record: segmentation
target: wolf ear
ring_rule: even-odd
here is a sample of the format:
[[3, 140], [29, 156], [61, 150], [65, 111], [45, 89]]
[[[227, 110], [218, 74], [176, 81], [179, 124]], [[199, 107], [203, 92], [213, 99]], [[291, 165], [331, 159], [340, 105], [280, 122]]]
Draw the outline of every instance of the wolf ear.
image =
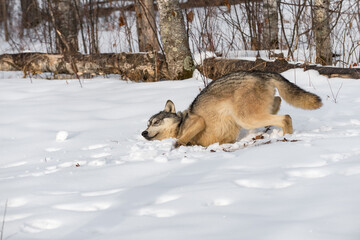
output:
[[166, 112], [175, 113], [176, 113], [175, 107], [174, 103], [170, 100], [169, 99], [166, 103], [164, 111]]

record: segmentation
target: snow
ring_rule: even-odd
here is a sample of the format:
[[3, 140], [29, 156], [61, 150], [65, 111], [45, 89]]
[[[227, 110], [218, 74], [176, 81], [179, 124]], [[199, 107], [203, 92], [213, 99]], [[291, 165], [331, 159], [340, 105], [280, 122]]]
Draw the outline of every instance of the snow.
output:
[[[148, 118], [163, 108], [167, 99], [172, 99], [178, 110], [184, 110], [203, 87], [203, 81], [198, 77], [182, 81], [168, 81], [152, 83], [137, 83], [122, 81], [113, 77], [84, 80], [82, 89], [77, 80], [51, 81], [40, 79], [23, 79], [21, 72], [0, 72], [0, 223], [6, 209], [3, 237], [7, 239], [124, 239], [128, 240], [159, 239], [190, 239], [319, 240], [358, 240], [360, 236], [360, 97], [358, 93], [360, 81], [351, 79], [327, 78], [315, 72], [297, 69], [284, 72], [284, 76], [304, 88], [321, 96], [324, 105], [320, 110], [308, 111], [295, 108], [283, 103], [280, 113], [288, 113], [293, 117], [294, 134], [283, 137], [277, 128], [243, 131], [238, 143], [221, 145], [215, 144], [207, 148], [196, 146], [173, 149], [174, 139], [149, 142], [142, 138], [140, 133], [145, 129]], [[263, 133], [264, 138], [252, 140]]]
[[64, 131], [59, 131], [56, 135], [56, 140], [57, 142], [61, 142], [65, 141], [68, 137], [68, 132]]

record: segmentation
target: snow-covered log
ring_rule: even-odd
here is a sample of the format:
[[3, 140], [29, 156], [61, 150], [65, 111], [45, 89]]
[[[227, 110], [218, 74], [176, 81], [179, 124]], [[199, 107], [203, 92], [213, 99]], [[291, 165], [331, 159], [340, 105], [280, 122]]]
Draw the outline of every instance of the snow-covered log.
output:
[[31, 53], [8, 54], [0, 55], [0, 71], [23, 71], [25, 75], [30, 74], [34, 74], [46, 72], [51, 72], [55, 74], [72, 74], [80, 76], [85, 75], [121, 74], [126, 79], [137, 81], [144, 81], [149, 82], [156, 81], [167, 78], [167, 71], [164, 62], [164, 56], [156, 52], [149, 52], [147, 53], [127, 53], [109, 54], [87, 55], [78, 54], [70, 56], [66, 56], [59, 54]]
[[[77, 55], [70, 57], [64, 57], [64, 55], [58, 54], [32, 53], [6, 54], [0, 56], [0, 71], [23, 71], [25, 75], [32, 74], [37, 74], [45, 72], [51, 72], [55, 74], [76, 74], [80, 76], [85, 75], [119, 74], [125, 78], [134, 81], [142, 81], [147, 82], [158, 81], [162, 79], [171, 79], [167, 71], [164, 57], [161, 53], [150, 52], [146, 53], [126, 53], [110, 54], [88, 55]], [[295, 68], [300, 68], [317, 70], [321, 74], [330, 77], [336, 77], [360, 79], [360, 69], [356, 68], [347, 68], [325, 67], [316, 65], [298, 64], [291, 64], [283, 59], [278, 59], [272, 62], [266, 61], [259, 59], [254, 61], [235, 59], [208, 58], [203, 61], [203, 64], [197, 67], [200, 72], [207, 77], [212, 79], [216, 79], [226, 74], [239, 70], [250, 71], [254, 70], [280, 73]]]
[[280, 73], [290, 69], [299, 68], [303, 68], [306, 70], [316, 70], [322, 75], [330, 77], [352, 78], [356, 79], [360, 79], [360, 69], [354, 68], [347, 68], [325, 67], [316, 65], [300, 64], [289, 64], [286, 60], [282, 59], [278, 59], [272, 62], [259, 59], [254, 61], [235, 59], [209, 58], [204, 60], [202, 65], [197, 67], [200, 72], [205, 76], [211, 79], [216, 79], [224, 75], [232, 72], [241, 70], [248, 71], [256, 70], [260, 71]]

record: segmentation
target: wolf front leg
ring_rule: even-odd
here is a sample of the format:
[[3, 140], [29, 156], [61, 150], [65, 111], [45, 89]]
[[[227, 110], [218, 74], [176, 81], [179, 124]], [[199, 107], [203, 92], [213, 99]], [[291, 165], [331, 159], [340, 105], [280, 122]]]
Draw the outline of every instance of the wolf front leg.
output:
[[200, 116], [195, 114], [189, 114], [187, 118], [184, 122], [184, 126], [181, 126], [180, 134], [177, 141], [174, 146], [176, 148], [180, 147], [182, 145], [187, 145], [194, 137], [205, 129], [205, 123], [204, 119]]

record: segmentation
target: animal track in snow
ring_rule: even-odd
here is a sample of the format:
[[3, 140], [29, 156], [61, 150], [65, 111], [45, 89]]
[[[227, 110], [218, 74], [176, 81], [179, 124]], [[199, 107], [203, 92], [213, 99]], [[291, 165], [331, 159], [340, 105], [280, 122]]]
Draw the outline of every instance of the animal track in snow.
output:
[[346, 159], [352, 156], [354, 154], [346, 153], [335, 153], [331, 154], [321, 155], [321, 158], [332, 161], [333, 162], [338, 162]]
[[90, 166], [97, 167], [106, 165], [106, 161], [102, 160], [95, 160], [91, 161], [87, 164]]
[[103, 196], [108, 195], [114, 194], [120, 192], [124, 190], [122, 189], [113, 189], [111, 190], [99, 191], [83, 193], [80, 195], [87, 197]]
[[21, 161], [19, 162], [11, 163], [1, 166], [0, 168], [8, 168], [21, 166], [27, 164], [27, 162], [25, 161]]
[[64, 168], [73, 166], [76, 165], [72, 162], [66, 162], [62, 163], [58, 165], [60, 168]]
[[160, 218], [166, 218], [171, 217], [176, 215], [176, 212], [174, 210], [166, 209], [158, 209], [148, 208], [144, 208], [139, 210], [138, 215], [143, 216], [150, 216]]
[[45, 168], [47, 169], [45, 170], [52, 171], [57, 169], [57, 166], [50, 166]]
[[104, 153], [100, 153], [91, 155], [91, 158], [101, 158], [111, 156], [111, 153], [103, 152]]
[[328, 165], [327, 161], [314, 161], [316, 162], [305, 163], [301, 163], [292, 165], [286, 168], [309, 168], [322, 167]]
[[163, 163], [165, 163], [169, 161], [167, 157], [164, 155], [160, 155], [154, 158], [154, 162]]
[[41, 232], [45, 230], [52, 230], [60, 227], [62, 224], [60, 221], [51, 219], [36, 219], [38, 220], [33, 220], [27, 223], [25, 223], [22, 229], [24, 232], [33, 233], [37, 233]]
[[356, 119], [350, 119], [350, 123], [351, 125], [355, 125], [360, 126], [360, 120]]
[[144, 140], [140, 142], [138, 142], [130, 147], [128, 156], [124, 157], [123, 160], [126, 161], [145, 161], [150, 159], [159, 162], [167, 162], [167, 159], [168, 160], [166, 156], [160, 157], [158, 156], [162, 153], [160, 152], [166, 153], [170, 152], [173, 146], [173, 144], [175, 140], [173, 139], [165, 139], [167, 140], [159, 141], [155, 141], [149, 142]]
[[114, 160], [113, 163], [117, 165], [120, 165], [125, 163], [125, 161], [121, 160]]
[[74, 161], [72, 162], [65, 162], [58, 165], [58, 167], [62, 168], [73, 167], [79, 165], [81, 166], [86, 164], [88, 162], [84, 161]]
[[182, 196], [178, 195], [164, 195], [159, 197], [158, 197], [155, 202], [155, 204], [162, 204], [176, 200], [180, 198]]
[[6, 222], [9, 222], [23, 219], [28, 217], [32, 215], [30, 214], [7, 214], [6, 217]]
[[13, 208], [20, 207], [26, 205], [28, 201], [24, 198], [11, 198], [13, 199], [9, 199], [7, 205], [7, 207]]
[[299, 177], [312, 179], [315, 178], [322, 178], [327, 176], [331, 173], [329, 171], [322, 169], [300, 169], [298, 170], [292, 170], [287, 172], [287, 174], [291, 177]]
[[46, 148], [45, 151], [50, 152], [55, 152], [61, 150], [61, 148], [57, 148], [49, 147], [50, 148]]
[[56, 195], [54, 196], [59, 195], [59, 196], [62, 195], [67, 195], [76, 194], [79, 192], [72, 192], [58, 191], [54, 191], [50, 192], [44, 192], [44, 194], [52, 195]]
[[265, 179], [264, 180], [258, 179], [238, 179], [240, 180], [236, 180], [235, 183], [240, 186], [248, 188], [267, 189], [280, 189], [288, 187], [294, 184], [293, 183], [293, 182], [279, 180], [277, 181], [269, 181]]
[[35, 177], [39, 177], [53, 173], [57, 172], [58, 171], [60, 170], [55, 167], [57, 166], [53, 166], [51, 167], [47, 167], [46, 170], [37, 172], [32, 172], [26, 171], [26, 173], [24, 174], [17, 175], [17, 177], [21, 178], [26, 177], [30, 177], [28, 176]]
[[107, 146], [109, 145], [107, 144], [94, 144], [96, 145], [91, 145], [87, 147], [82, 148], [82, 150], [94, 150], [106, 147]]
[[197, 160], [193, 158], [190, 158], [186, 156], [185, 156], [181, 159], [181, 163], [184, 164], [191, 164], [197, 162]]
[[72, 211], [79, 212], [93, 212], [97, 211], [104, 210], [108, 209], [111, 205], [110, 203], [104, 202], [87, 202], [83, 203], [74, 203], [55, 205], [54, 208], [56, 209]]
[[346, 169], [343, 171], [343, 175], [348, 176], [360, 174], [360, 165], [356, 166], [354, 166], [350, 168]]
[[232, 204], [233, 202], [232, 200], [224, 198], [218, 198], [220, 199], [216, 199], [212, 201], [209, 205], [212, 206], [227, 206]]

